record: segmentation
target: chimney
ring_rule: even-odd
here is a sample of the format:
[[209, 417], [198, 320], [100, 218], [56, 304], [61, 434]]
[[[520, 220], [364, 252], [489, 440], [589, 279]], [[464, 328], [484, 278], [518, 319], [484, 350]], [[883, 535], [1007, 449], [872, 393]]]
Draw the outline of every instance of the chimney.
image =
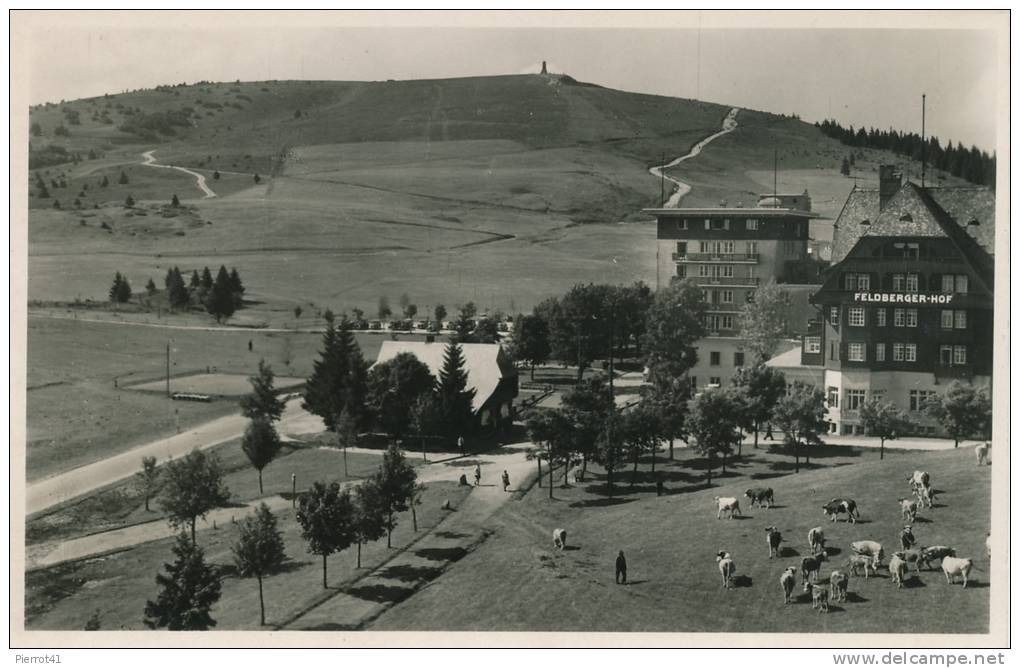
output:
[[881, 165], [879, 168], [879, 178], [880, 184], [879, 188], [880, 198], [880, 210], [884, 210], [887, 203], [898, 191], [901, 185], [901, 174], [897, 171], [893, 165]]

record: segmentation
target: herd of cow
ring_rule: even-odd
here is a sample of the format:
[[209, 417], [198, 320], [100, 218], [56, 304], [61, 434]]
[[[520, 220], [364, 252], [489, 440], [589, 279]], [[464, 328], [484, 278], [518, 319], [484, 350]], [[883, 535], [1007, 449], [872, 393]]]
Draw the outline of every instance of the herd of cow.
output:
[[[826, 582], [819, 584], [821, 564], [830, 560], [823, 529], [820, 525], [809, 530], [807, 537], [812, 556], [801, 558], [800, 569], [804, 592], [811, 592], [812, 607], [820, 612], [829, 612], [829, 601], [846, 601], [850, 575], [858, 576], [862, 571], [865, 578], [877, 572], [885, 556], [883, 545], [873, 539], [850, 542], [851, 554], [844, 564], [845, 570], [834, 570]], [[938, 561], [948, 583], [953, 584], [959, 576], [966, 588], [973, 565], [973, 559], [957, 557], [955, 549], [944, 545], [914, 547], [915, 540], [908, 523], [900, 537], [901, 549], [892, 553], [888, 566], [892, 581], [899, 588], [903, 588], [909, 564], [914, 564], [918, 572], [924, 567], [929, 570], [933, 562]], [[912, 493], [912, 497], [899, 499], [901, 515], [905, 521], [913, 523], [919, 508], [934, 507], [935, 494], [928, 471], [915, 471], [908, 479]], [[822, 505], [823, 516], [834, 522], [844, 514], [848, 523], [855, 524], [860, 515], [857, 501], [847, 498], [836, 498]], [[724, 550], [717, 553], [716, 560], [724, 589], [732, 588], [737, 567], [731, 554]], [[751, 488], [744, 493], [751, 507], [771, 508], [775, 502], [772, 488]], [[717, 509], [717, 518], [741, 516], [740, 499], [733, 497], [714, 497]], [[791, 565], [779, 577], [784, 603], [790, 603], [796, 586], [797, 568]], [[780, 549], [783, 538], [776, 526], [765, 527], [769, 559], [781, 556]], [[991, 553], [990, 536], [986, 541], [987, 557]]]

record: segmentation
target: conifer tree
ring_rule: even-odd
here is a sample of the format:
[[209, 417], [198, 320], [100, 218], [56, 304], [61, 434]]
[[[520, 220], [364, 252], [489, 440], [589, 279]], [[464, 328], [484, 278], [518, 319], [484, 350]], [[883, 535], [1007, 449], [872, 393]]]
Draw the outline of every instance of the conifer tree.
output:
[[314, 362], [313, 373], [306, 386], [303, 407], [322, 418], [330, 430], [336, 431], [338, 418], [345, 410], [356, 425], [362, 424], [365, 417], [364, 405], [366, 396], [367, 366], [358, 344], [351, 331], [350, 324], [346, 317], [342, 318], [338, 327], [332, 312], [328, 311], [324, 314], [327, 324], [319, 359]]
[[210, 614], [211, 607], [219, 600], [221, 593], [221, 583], [214, 569], [205, 563], [203, 551], [182, 533], [178, 537], [172, 551], [176, 558], [172, 564], [164, 564], [165, 573], [157, 574], [156, 580], [160, 590], [155, 601], [147, 601], [144, 611], [145, 616], [144, 623], [149, 629], [185, 630], [198, 631], [210, 629], [216, 625]]
[[229, 318], [235, 312], [236, 306], [232, 290], [231, 281], [225, 267], [221, 266], [211, 289], [206, 296], [205, 301], [206, 310], [220, 322], [225, 318]]
[[468, 373], [465, 367], [465, 361], [462, 348], [458, 343], [449, 343], [446, 348], [443, 365], [440, 371], [436, 389], [442, 418], [441, 423], [447, 431], [447, 435], [455, 438], [463, 434], [470, 424], [473, 412], [472, 404], [476, 391], [468, 388]]

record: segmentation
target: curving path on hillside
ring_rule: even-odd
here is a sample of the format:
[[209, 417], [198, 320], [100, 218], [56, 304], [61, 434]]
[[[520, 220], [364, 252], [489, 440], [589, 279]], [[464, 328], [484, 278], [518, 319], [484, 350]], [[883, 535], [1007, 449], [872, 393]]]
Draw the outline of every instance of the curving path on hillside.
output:
[[666, 164], [650, 168], [649, 172], [657, 178], [663, 178], [675, 185], [676, 189], [664, 204], [664, 208], [676, 208], [683, 197], [690, 192], [691, 188], [689, 184], [664, 174], [664, 170], [674, 167], [680, 163], [696, 156], [710, 143], [716, 139], [731, 132], [737, 128], [738, 124], [736, 120], [739, 108], [732, 108], [723, 121], [721, 130], [703, 139], [694, 145], [688, 154], [679, 157]]
[[196, 186], [203, 192], [206, 199], [216, 197], [216, 193], [208, 187], [205, 176], [197, 172], [179, 166], [157, 164], [154, 154], [155, 150], [151, 150], [142, 154], [143, 160], [142, 165], [158, 168], [179, 170], [196, 178]]

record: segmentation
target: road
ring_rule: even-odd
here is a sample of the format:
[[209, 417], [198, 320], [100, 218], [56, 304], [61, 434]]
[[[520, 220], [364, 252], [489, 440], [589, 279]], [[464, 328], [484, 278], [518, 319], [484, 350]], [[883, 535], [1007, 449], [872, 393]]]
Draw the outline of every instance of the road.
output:
[[[166, 521], [159, 520], [62, 541], [28, 546], [26, 550], [26, 568], [31, 569], [56, 565], [64, 562], [130, 548], [136, 545], [173, 536], [175, 532]], [[525, 443], [504, 447], [499, 455], [487, 453], [473, 456], [480, 460], [482, 469], [482, 486], [475, 488], [460, 509], [461, 514], [467, 507], [487, 517], [509, 497], [497, 484], [502, 470], [507, 470], [513, 481], [522, 481], [534, 465], [526, 460], [526, 451], [530, 444]], [[205, 519], [198, 522], [196, 528], [200, 531], [229, 525], [247, 515], [260, 503], [265, 502], [273, 512], [286, 511], [293, 504], [282, 496], [271, 496], [249, 502], [243, 507], [220, 508], [210, 512]], [[445, 465], [449, 461], [457, 457], [456, 453], [434, 453], [435, 462], [417, 468], [419, 481], [426, 484], [441, 481], [457, 481], [462, 473], [470, 475], [470, 468]], [[344, 486], [352, 486], [358, 483], [350, 480]], [[139, 467], [134, 459], [132, 473]], [[381, 451], [366, 451], [381, 455]]]
[[186, 168], [170, 165], [157, 164], [154, 155], [155, 150], [151, 150], [142, 154], [143, 160], [142, 165], [158, 168], [179, 170], [196, 178], [196, 185], [204, 194], [204, 199], [213, 198], [218, 195], [208, 187], [205, 176], [199, 173]]
[[[187, 431], [135, 448], [121, 454], [28, 484], [26, 490], [26, 514], [34, 514], [132, 476], [140, 470], [143, 457], [154, 456], [162, 463], [170, 458], [184, 456], [194, 448], [205, 449], [242, 436], [248, 421], [244, 416], [238, 414], [227, 416], [205, 423]], [[278, 427], [279, 432], [284, 436], [322, 431], [324, 427], [320, 419], [302, 409], [300, 398], [289, 401]]]
[[733, 131], [739, 126], [736, 120], [739, 108], [732, 108], [723, 121], [721, 130], [703, 139], [693, 146], [690, 152], [673, 160], [667, 164], [650, 168], [649, 172], [657, 178], [663, 178], [675, 185], [676, 189], [664, 204], [664, 208], [677, 208], [681, 199], [692, 189], [689, 184], [664, 174], [664, 170], [674, 167], [685, 161], [698, 155], [712, 141]]

